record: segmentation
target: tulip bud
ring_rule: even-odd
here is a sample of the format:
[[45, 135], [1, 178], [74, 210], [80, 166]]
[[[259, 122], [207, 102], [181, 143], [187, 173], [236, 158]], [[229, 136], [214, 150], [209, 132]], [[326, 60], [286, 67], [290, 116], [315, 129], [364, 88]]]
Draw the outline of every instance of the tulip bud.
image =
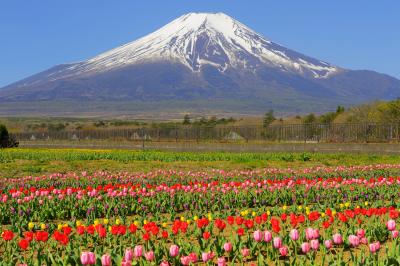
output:
[[254, 232], [253, 235], [255, 241], [258, 242], [262, 241], [263, 237], [263, 233], [260, 231], [258, 230]]
[[358, 229], [356, 233], [359, 238], [361, 238], [365, 237], [365, 230], [363, 229]]
[[304, 254], [306, 254], [310, 251], [310, 247], [311, 248], [309, 243], [305, 242], [301, 244], [301, 249]]
[[82, 265], [89, 265], [89, 252], [82, 252], [80, 258]]
[[246, 257], [250, 255], [250, 249], [246, 248], [242, 248], [244, 249], [241, 249], [241, 253], [243, 257]]
[[177, 257], [179, 254], [179, 247], [176, 245], [172, 245], [169, 250], [171, 258], [172, 257]]
[[279, 248], [280, 255], [283, 257], [286, 257], [288, 254], [288, 247], [284, 246], [280, 247], [282, 248]]
[[107, 254], [104, 254], [101, 258], [101, 262], [102, 266], [111, 266], [111, 256]]
[[310, 241], [310, 245], [313, 250], [318, 250], [319, 248], [319, 240], [315, 239], [314, 239]]
[[273, 242], [273, 244], [274, 248], [279, 249], [281, 246], [282, 248], [282, 239], [279, 237], [274, 237]]
[[297, 241], [299, 238], [299, 233], [297, 229], [292, 229], [290, 232], [290, 237], [293, 241]]
[[326, 240], [325, 239], [324, 244], [327, 249], [331, 249], [332, 247], [332, 241], [330, 240]]
[[221, 257], [217, 259], [217, 265], [220, 266], [226, 266], [227, 265], [226, 261], [224, 257]]
[[155, 256], [153, 251], [149, 251], [145, 253], [145, 259], [148, 261], [153, 261], [155, 257]]
[[341, 235], [339, 234], [334, 234], [333, 236], [333, 240], [334, 244], [339, 245], [343, 243], [343, 239]]
[[391, 231], [395, 230], [396, 226], [396, 222], [393, 220], [389, 220], [386, 225], [388, 230]]
[[230, 242], [226, 242], [228, 243], [225, 243], [223, 247], [225, 251], [229, 253], [230, 252], [231, 252], [233, 247], [231, 243]]
[[271, 242], [272, 238], [272, 233], [268, 231], [265, 231], [264, 234], [264, 241], [267, 242]]
[[208, 252], [203, 252], [202, 255], [202, 260], [203, 262], [207, 262], [209, 260], [209, 256]]
[[125, 250], [124, 259], [127, 261], [132, 261], [134, 254], [133, 256], [133, 252], [132, 249], [129, 248]]

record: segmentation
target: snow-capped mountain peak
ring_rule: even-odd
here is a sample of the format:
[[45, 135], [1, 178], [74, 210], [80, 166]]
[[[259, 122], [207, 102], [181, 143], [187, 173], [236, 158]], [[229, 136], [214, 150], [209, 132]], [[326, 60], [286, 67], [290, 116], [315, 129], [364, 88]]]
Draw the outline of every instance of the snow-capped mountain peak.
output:
[[325, 78], [338, 71], [338, 68], [329, 64], [300, 54], [270, 41], [236, 20], [223, 13], [189, 13], [178, 18], [156, 31], [142, 38], [109, 51], [71, 67], [68, 71], [84, 73], [107, 71], [140, 63], [159, 61], [170, 61], [182, 63], [194, 71], [200, 71], [201, 67], [207, 64], [217, 67], [221, 71], [225, 71], [228, 67], [236, 68], [240, 67], [245, 69], [252, 70], [264, 64], [287, 71], [316, 78]]

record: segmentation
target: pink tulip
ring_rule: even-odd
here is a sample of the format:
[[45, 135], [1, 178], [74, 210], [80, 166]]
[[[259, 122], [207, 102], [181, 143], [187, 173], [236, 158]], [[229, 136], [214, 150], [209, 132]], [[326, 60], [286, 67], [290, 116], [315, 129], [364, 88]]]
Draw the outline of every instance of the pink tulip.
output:
[[149, 251], [144, 254], [146, 260], [149, 261], [153, 261], [155, 257], [155, 256], [153, 251]]
[[318, 250], [319, 248], [319, 244], [320, 246], [319, 240], [315, 239], [314, 239], [310, 241], [310, 245], [313, 250]]
[[391, 233], [393, 238], [397, 238], [399, 235], [399, 231], [395, 230], [391, 231]]
[[258, 230], [254, 232], [253, 235], [255, 241], [258, 242], [262, 241], [263, 237], [263, 233], [260, 231]]
[[280, 255], [283, 257], [286, 257], [288, 254], [288, 247], [284, 246], [280, 247], [282, 248], [279, 248]]
[[356, 233], [359, 238], [361, 238], [365, 237], [365, 230], [363, 229], [358, 229]]
[[220, 266], [226, 266], [227, 265], [226, 261], [224, 257], [221, 257], [217, 259], [217, 265]]
[[224, 244], [223, 247], [225, 251], [229, 253], [230, 252], [231, 252], [233, 247], [231, 243], [229, 242], [228, 242]]
[[282, 247], [282, 239], [279, 237], [274, 237], [273, 242], [273, 244], [274, 248], [278, 249]]
[[388, 230], [391, 231], [395, 230], [396, 226], [396, 222], [393, 220], [389, 220], [386, 225]]
[[190, 253], [187, 257], [189, 258], [191, 263], [196, 263], [198, 259], [196, 253]]
[[209, 259], [209, 253], [207, 252], [203, 252], [202, 255], [202, 260], [203, 262], [207, 262]]
[[171, 245], [169, 251], [171, 257], [177, 257], [179, 254], [179, 247], [176, 245]]
[[351, 246], [354, 247], [358, 247], [360, 243], [360, 241], [358, 237], [354, 235], [350, 235], [348, 238], [348, 240]]
[[107, 254], [104, 254], [101, 258], [101, 262], [102, 266], [111, 266], [111, 256]]
[[127, 250], [126, 248], [124, 255], [124, 259], [127, 261], [132, 261], [134, 255], [132, 249], [128, 248]]
[[314, 238], [314, 229], [312, 228], [307, 228], [306, 230], [305, 228], [305, 233], [307, 241], [308, 240], [310, 240]]
[[334, 234], [333, 236], [333, 240], [334, 244], [339, 245], [343, 243], [343, 239], [341, 235], [337, 233], [338, 234]]
[[271, 242], [272, 238], [272, 233], [268, 231], [265, 231], [264, 234], [264, 241], [267, 242]]
[[360, 243], [366, 245], [368, 244], [368, 239], [364, 237], [360, 239]]
[[318, 239], [320, 235], [319, 234], [319, 230], [318, 229], [314, 229], [313, 232], [313, 239]]
[[375, 252], [379, 251], [380, 247], [380, 243], [378, 242], [373, 242], [375, 243], [371, 243], [369, 246], [370, 252], [373, 253], [377, 253]]
[[190, 257], [188, 256], [182, 256], [180, 260], [182, 265], [190, 265], [191, 261]]
[[332, 241], [330, 240], [326, 240], [325, 239], [324, 244], [327, 249], [331, 249], [332, 247]]
[[241, 249], [241, 253], [243, 257], [246, 257], [250, 255], [250, 249], [246, 248], [242, 248], [244, 249]]
[[131, 260], [127, 260], [124, 258], [121, 263], [121, 266], [132, 266], [132, 261]]
[[169, 263], [166, 261], [162, 261], [159, 266], [169, 266]]
[[139, 245], [138, 245], [134, 247], [133, 256], [136, 258], [142, 257], [143, 253], [143, 246]]
[[311, 248], [309, 243], [305, 242], [301, 244], [301, 249], [304, 254], [307, 254], [310, 250]]
[[82, 252], [80, 258], [82, 265], [89, 265], [89, 252]]
[[290, 232], [290, 237], [293, 241], [297, 241], [299, 238], [299, 233], [297, 229], [292, 229]]

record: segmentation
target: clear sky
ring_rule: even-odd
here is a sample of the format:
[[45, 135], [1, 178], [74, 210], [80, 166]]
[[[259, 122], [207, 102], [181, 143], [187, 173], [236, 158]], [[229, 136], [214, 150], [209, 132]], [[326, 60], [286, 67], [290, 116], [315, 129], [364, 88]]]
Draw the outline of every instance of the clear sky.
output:
[[313, 0], [196, 0], [41, 0], [34, 1], [20, 0], [2, 0], [0, 4], [0, 87], [46, 69], [57, 64], [80, 61], [125, 43], [132, 41], [153, 31], [181, 15], [190, 12], [223, 12], [235, 18], [273, 41], [310, 56], [350, 69], [371, 69], [400, 78], [400, 0], [337, 0], [333, 1]]

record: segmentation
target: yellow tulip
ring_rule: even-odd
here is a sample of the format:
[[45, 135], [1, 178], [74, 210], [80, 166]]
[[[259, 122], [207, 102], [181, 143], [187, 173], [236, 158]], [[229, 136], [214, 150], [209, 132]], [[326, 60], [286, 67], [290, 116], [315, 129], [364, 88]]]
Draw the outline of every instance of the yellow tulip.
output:
[[352, 204], [350, 202], [346, 202], [345, 205], [347, 207], [348, 207]]
[[120, 219], [116, 219], [115, 223], [116, 225], [120, 225], [121, 222]]
[[145, 226], [148, 222], [145, 218], [145, 220], [144, 219], [143, 223]]
[[287, 210], [287, 206], [285, 205], [281, 208], [285, 211]]
[[298, 208], [298, 210], [302, 210], [302, 205], [299, 205]]
[[363, 204], [366, 206], [370, 205], [369, 204], [369, 202], [367, 201]]
[[29, 222], [28, 225], [29, 230], [32, 230], [35, 226], [36, 225], [32, 222]]
[[46, 228], [46, 226], [43, 222], [40, 227], [41, 227], [42, 230], [45, 230]]
[[270, 211], [268, 209], [267, 214], [268, 215], [270, 215]]
[[138, 221], [134, 221], [134, 225], [137, 226], [140, 224]]
[[110, 221], [106, 218], [105, 219], [104, 217], [103, 222], [106, 226], [109, 222]]
[[181, 220], [182, 222], [186, 220], [185, 219], [182, 215], [180, 218], [180, 222]]
[[167, 227], [167, 223], [165, 222], [163, 222], [162, 225], [163, 228], [166, 228]]
[[198, 220], [198, 216], [196, 216], [198, 215], [194, 216], [193, 220], [196, 221]]
[[99, 223], [100, 222], [96, 219], [94, 222], [94, 226], [97, 226]]
[[253, 211], [252, 214], [253, 218], [254, 217], [256, 216], [256, 212]]
[[82, 225], [81, 221], [77, 220], [79, 221], [76, 221], [76, 226], [81, 226]]

